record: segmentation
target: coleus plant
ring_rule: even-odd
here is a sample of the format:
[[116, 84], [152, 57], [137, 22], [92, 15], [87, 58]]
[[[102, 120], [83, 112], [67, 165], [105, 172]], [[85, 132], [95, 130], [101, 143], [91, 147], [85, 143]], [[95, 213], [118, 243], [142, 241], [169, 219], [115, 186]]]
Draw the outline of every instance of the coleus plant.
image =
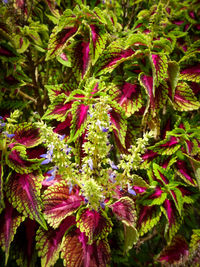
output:
[[[3, 38], [0, 42], [0, 59], [4, 68], [0, 70], [1, 83], [0, 152], [1, 159], [0, 174], [0, 238], [1, 254], [6, 265], [33, 266], [146, 266], [193, 265], [199, 262], [199, 182], [199, 158], [200, 130], [198, 125], [199, 119], [200, 64], [199, 55], [200, 44], [198, 38], [200, 27], [198, 1], [149, 1], [93, 1], [89, 3], [78, 1], [67, 3], [63, 1], [19, 1], [4, 1], [1, 5], [0, 34]], [[16, 20], [13, 14], [19, 15]]]

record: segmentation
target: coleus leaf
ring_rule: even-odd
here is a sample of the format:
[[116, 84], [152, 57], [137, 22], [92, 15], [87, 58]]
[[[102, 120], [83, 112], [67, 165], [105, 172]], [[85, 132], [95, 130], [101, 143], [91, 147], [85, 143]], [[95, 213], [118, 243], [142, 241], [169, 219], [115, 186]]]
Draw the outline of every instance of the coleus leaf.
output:
[[[3, 207], [4, 209], [4, 197], [3, 193], [4, 195], [3, 188], [3, 177], [4, 175], [3, 170], [3, 166], [4, 165], [0, 164], [0, 214]], [[0, 151], [0, 157], [2, 156]]]
[[177, 110], [182, 111], [187, 111], [199, 109], [200, 105], [192, 90], [188, 84], [184, 82], [179, 82], [175, 90], [174, 99], [172, 102], [173, 107]]
[[110, 105], [112, 109], [112, 110], [109, 111], [110, 119], [113, 128], [114, 134], [116, 134], [122, 145], [125, 147], [125, 140], [127, 129], [127, 122], [126, 117], [123, 110], [122, 109], [115, 101], [112, 101]]
[[88, 238], [88, 244], [92, 244], [95, 240], [98, 240], [106, 238], [109, 233], [111, 232], [112, 228], [112, 223], [111, 221], [104, 212], [98, 212], [94, 210], [90, 210], [86, 208], [84, 208], [79, 210], [76, 217], [77, 225], [81, 232], [84, 232], [85, 234]]
[[138, 87], [136, 84], [133, 84], [125, 82], [122, 84], [120, 84], [116, 86], [113, 83], [110, 88], [109, 93], [114, 100], [119, 103], [119, 104], [123, 109], [124, 110], [127, 117], [131, 116], [135, 112], [139, 110], [142, 106], [142, 97]]
[[46, 224], [41, 211], [42, 205], [41, 203], [40, 192], [42, 185], [41, 180], [42, 182], [43, 178], [40, 174], [36, 173], [22, 174], [17, 173], [13, 173], [13, 174], [8, 181], [6, 185], [6, 194], [10, 203], [16, 208], [18, 212], [23, 213], [24, 215], [29, 217], [30, 219], [35, 220], [45, 229], [46, 229]]
[[27, 155], [26, 154], [25, 148], [21, 146], [15, 146], [12, 150], [11, 152], [6, 155], [6, 161], [9, 167], [10, 167], [17, 172], [22, 174], [24, 173], [26, 174], [31, 172], [34, 170], [38, 169], [38, 166], [41, 161], [42, 160], [36, 159], [28, 159]]
[[105, 47], [108, 36], [108, 34], [105, 29], [105, 26], [102, 24], [94, 23], [96, 24], [91, 24], [89, 25], [91, 34], [91, 38], [92, 42], [91, 41], [92, 47], [92, 52], [93, 54], [92, 61], [93, 66], [103, 51]]
[[8, 145], [11, 147], [12, 147], [17, 144], [19, 144], [23, 145], [27, 148], [33, 147], [39, 145], [42, 141], [40, 136], [40, 132], [38, 128], [34, 127], [35, 126], [29, 123], [24, 123], [22, 124], [18, 124], [16, 128], [13, 129], [14, 137], [12, 138], [12, 142]]
[[136, 224], [137, 217], [136, 214], [135, 204], [132, 199], [131, 199], [128, 197], [122, 197], [117, 201], [113, 203], [110, 207], [117, 218], [117, 219], [121, 221], [128, 226], [134, 227]]
[[124, 46], [121, 44], [124, 43], [120, 40], [119, 40], [112, 43], [103, 51], [102, 55], [97, 62], [95, 68], [96, 66], [95, 73], [98, 75], [104, 74], [109, 72], [110, 73], [121, 63], [132, 58], [135, 52], [130, 48], [124, 49]]
[[175, 165], [176, 165], [178, 175], [188, 184], [194, 186], [198, 185], [197, 184], [196, 180], [195, 180], [194, 176], [188, 168], [186, 162], [182, 160], [178, 160]]
[[139, 237], [138, 233], [135, 227], [131, 227], [131, 226], [124, 225], [124, 252], [126, 253], [131, 249], [132, 249], [133, 246], [137, 241]]
[[62, 19], [61, 19], [59, 24], [54, 28], [50, 37], [49, 43], [48, 46], [48, 51], [46, 55], [46, 60], [52, 59], [53, 58], [58, 55], [62, 53], [63, 50], [66, 46], [69, 40], [74, 36], [75, 36], [78, 30], [78, 26], [75, 26], [74, 24], [76, 20], [76, 18], [72, 11], [70, 10], [66, 10], [64, 15], [65, 17], [65, 25], [60, 25], [63, 24]]
[[43, 116], [43, 119], [47, 119], [50, 120], [55, 119], [62, 122], [65, 120], [71, 108], [72, 104], [72, 102], [65, 102], [66, 100], [66, 96], [62, 95], [57, 96], [53, 103], [52, 103], [49, 105], [47, 110]]
[[167, 197], [167, 193], [166, 193], [158, 186], [157, 186], [154, 191], [150, 193], [146, 192], [145, 196], [141, 199], [143, 205], [148, 206], [156, 205], [160, 205], [164, 202]]
[[199, 254], [200, 246], [200, 230], [198, 229], [193, 229], [193, 233], [191, 237], [190, 245], [189, 250], [189, 264], [191, 264], [191, 266], [195, 264], [195, 265], [199, 263], [200, 258]]
[[[167, 70], [168, 67], [167, 56], [163, 54], [151, 54], [150, 57], [150, 61], [152, 65], [153, 73], [153, 80], [154, 86], [159, 86], [159, 85], [162, 81], [168, 77]], [[155, 92], [153, 92], [154, 97], [155, 96]]]
[[11, 243], [13, 240], [16, 232], [18, 228], [21, 223], [25, 218], [26, 217], [22, 215], [16, 211], [10, 203], [6, 201], [6, 205], [4, 210], [0, 215], [0, 222], [1, 220], [0, 229], [0, 245], [5, 252], [5, 265], [7, 265], [7, 261], [9, 256], [9, 252]]
[[84, 266], [84, 256], [82, 244], [80, 241], [80, 236], [79, 238], [80, 232], [78, 231], [70, 231], [66, 236], [62, 242], [61, 257], [63, 259], [64, 263], [65, 266], [78, 267]]
[[146, 190], [149, 188], [149, 184], [147, 184], [145, 180], [141, 177], [135, 174], [133, 176], [132, 185], [133, 183], [133, 188], [137, 194], [143, 193], [147, 191]]
[[63, 181], [56, 183], [48, 188], [44, 193], [43, 198], [44, 212], [44, 216], [48, 222], [53, 228], [57, 228], [64, 219], [74, 213], [81, 205], [83, 201], [83, 197], [79, 195], [78, 189], [73, 189], [71, 193], [70, 194], [69, 187], [66, 181]]
[[161, 209], [166, 218], [168, 222], [165, 228], [165, 237], [169, 242], [177, 232], [180, 227], [180, 226], [182, 222], [182, 216], [180, 216], [175, 205], [174, 201], [167, 199], [166, 199], [163, 205], [162, 207], [161, 205]]
[[200, 81], [200, 64], [196, 64], [198, 65], [187, 68], [183, 70], [181, 70], [180, 75], [180, 80], [185, 80], [199, 83]]
[[35, 241], [36, 231], [38, 227], [37, 221], [26, 218], [26, 219], [20, 226], [17, 230], [17, 232], [13, 241], [11, 245], [11, 252], [12, 258], [16, 260], [17, 264], [20, 266], [28, 267], [32, 266], [36, 266], [37, 257], [37, 253], [35, 249]]
[[170, 61], [169, 63], [168, 61], [168, 79], [170, 84], [172, 100], [174, 100], [175, 89], [177, 85], [179, 77], [180, 68], [178, 63], [174, 61]]
[[176, 264], [176, 266], [180, 265], [184, 262], [184, 258], [187, 258], [189, 253], [188, 245], [184, 237], [180, 235], [175, 235], [170, 244], [165, 247], [161, 252], [157, 259], [157, 260], [163, 264]]
[[41, 266], [53, 266], [56, 262], [59, 257], [59, 255], [61, 247], [62, 240], [65, 233], [71, 226], [75, 225], [75, 217], [73, 216], [67, 216], [69, 217], [65, 218], [57, 229], [53, 229], [51, 228], [46, 231], [42, 228], [40, 227], [37, 232], [36, 235], [36, 249], [38, 250], [38, 254], [41, 258]]
[[75, 141], [85, 130], [87, 125], [87, 119], [89, 107], [88, 105], [82, 104], [78, 101], [73, 103], [71, 113], [72, 111], [72, 118], [70, 135], [70, 139], [71, 141]]
[[86, 74], [89, 69], [91, 58], [90, 53], [91, 55], [90, 48], [90, 42], [85, 40], [83, 38], [79, 40], [73, 45], [72, 51], [73, 51], [71, 55], [71, 61], [73, 68], [73, 72], [78, 81], [81, 81]]
[[137, 228], [139, 228], [139, 233], [141, 236], [143, 235], [153, 228], [160, 220], [160, 218], [162, 214], [161, 210], [159, 206], [142, 206], [142, 204], [139, 208], [138, 220], [137, 224]]
[[159, 142], [158, 142], [153, 146], [147, 147], [151, 150], [153, 150], [153, 152], [156, 152], [162, 155], [171, 155], [175, 153], [181, 147], [181, 143], [180, 145], [179, 142], [178, 138], [171, 136], [172, 137], [163, 140]]
[[88, 245], [87, 242], [87, 238], [84, 233], [81, 233], [78, 228], [76, 231], [72, 231], [68, 233], [62, 243], [62, 250], [61, 257], [64, 261], [64, 265], [72, 267], [92, 266], [95, 267], [106, 267], [110, 259], [110, 248], [107, 240], [105, 239], [96, 241], [92, 245]]
[[145, 89], [147, 94], [149, 97], [150, 106], [154, 109], [155, 107], [155, 99], [154, 101], [155, 90], [153, 81], [153, 77], [151, 76], [146, 75], [143, 73], [142, 72], [139, 76], [139, 79], [141, 84], [144, 88]]

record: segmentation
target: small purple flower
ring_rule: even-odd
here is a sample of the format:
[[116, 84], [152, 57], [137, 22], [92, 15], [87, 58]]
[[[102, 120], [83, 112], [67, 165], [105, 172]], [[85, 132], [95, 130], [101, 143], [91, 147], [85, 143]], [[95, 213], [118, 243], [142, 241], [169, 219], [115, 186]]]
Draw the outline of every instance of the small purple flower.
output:
[[69, 194], [71, 194], [73, 187], [71, 183], [69, 186]]
[[7, 124], [5, 123], [0, 122], [0, 126], [3, 127]]
[[15, 136], [15, 134], [10, 134], [6, 132], [3, 133], [9, 138], [11, 138]]
[[110, 160], [110, 165], [112, 169], [117, 170], [118, 170], [118, 167], [111, 161]]
[[131, 187], [129, 190], [128, 188], [128, 193], [134, 195], [136, 195], [136, 193]]
[[50, 163], [52, 160], [53, 150], [54, 146], [52, 144], [49, 148], [51, 149], [49, 150], [48, 150], [46, 154], [44, 154], [40, 155], [41, 158], [45, 158], [45, 160], [41, 162], [42, 165]]
[[115, 179], [116, 175], [113, 171], [109, 176], [113, 184], [115, 181]]
[[50, 181], [54, 179], [56, 175], [56, 173], [58, 169], [57, 165], [56, 167], [55, 165], [52, 169], [47, 172], [47, 174], [51, 174], [51, 176], [46, 180], [49, 181]]
[[105, 209], [105, 205], [104, 202], [100, 202], [100, 205], [102, 209]]
[[101, 128], [102, 132], [108, 132], [108, 128], [106, 128], [102, 126]]
[[66, 147], [65, 151], [68, 156], [69, 152], [70, 154], [71, 148], [66, 145]]
[[64, 140], [64, 139], [66, 135], [65, 134], [63, 135], [59, 135], [59, 137], [60, 141]]
[[91, 158], [88, 160], [88, 164], [91, 170], [93, 170], [93, 162]]

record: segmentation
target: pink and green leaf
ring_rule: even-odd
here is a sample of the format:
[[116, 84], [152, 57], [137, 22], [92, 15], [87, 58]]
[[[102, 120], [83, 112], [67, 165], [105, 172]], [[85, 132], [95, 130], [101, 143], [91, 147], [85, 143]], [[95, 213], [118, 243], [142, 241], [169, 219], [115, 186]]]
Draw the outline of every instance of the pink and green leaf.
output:
[[53, 229], [51, 228], [46, 231], [42, 228], [40, 227], [37, 232], [36, 235], [36, 249], [38, 250], [38, 254], [41, 258], [41, 265], [44, 266], [53, 266], [56, 262], [59, 257], [59, 252], [60, 254], [62, 240], [65, 233], [71, 226], [75, 225], [75, 217], [73, 216], [68, 216], [67, 218], [63, 220], [63, 221], [57, 229]]
[[14, 147], [11, 152], [7, 155], [6, 161], [9, 167], [11, 167], [11, 168], [19, 173], [24, 174], [24, 173], [26, 174], [31, 172], [34, 170], [38, 169], [38, 167], [41, 161], [41, 159], [28, 159], [27, 155], [24, 153], [26, 153], [22, 147], [16, 146], [18, 147]]
[[184, 262], [184, 258], [187, 258], [189, 253], [189, 250], [188, 245], [184, 237], [180, 235], [176, 235], [172, 240], [161, 252], [157, 259], [160, 262], [165, 265], [170, 264], [170, 265], [172, 264], [177, 266]]
[[179, 142], [178, 138], [171, 136], [170, 138], [162, 140], [163, 141], [158, 142], [153, 146], [149, 147], [149, 149], [154, 150], [152, 151], [162, 155], [171, 155], [175, 153], [181, 147], [181, 143], [180, 145]]
[[125, 147], [125, 141], [127, 130], [127, 121], [124, 112], [120, 106], [114, 101], [111, 103], [111, 107], [112, 109], [113, 110], [109, 111], [110, 119], [113, 129], [115, 135], [116, 134], [122, 145], [123, 146]]
[[10, 247], [11, 243], [13, 240], [17, 230], [21, 223], [25, 218], [25, 217], [16, 211], [10, 203], [6, 201], [6, 205], [4, 210], [0, 215], [0, 222], [1, 220], [0, 228], [0, 244], [1, 248], [5, 251], [5, 266], [7, 263], [7, 259], [8, 261]]
[[47, 221], [53, 228], [57, 228], [60, 224], [66, 217], [70, 216], [80, 207], [83, 202], [83, 197], [79, 195], [78, 189], [73, 189], [71, 193], [70, 192], [69, 187], [66, 181], [63, 181], [56, 183], [48, 188], [44, 193], [43, 197], [44, 215]]
[[74, 102], [72, 106], [72, 119], [71, 126], [70, 139], [71, 141], [75, 141], [76, 139], [82, 135], [86, 128], [87, 124], [87, 118], [88, 114], [89, 106], [84, 104], [80, 104], [80, 102], [76, 101], [78, 102]]
[[166, 199], [164, 203], [163, 207], [161, 207], [161, 209], [167, 220], [167, 223], [165, 229], [165, 237], [169, 242], [177, 232], [179, 229], [182, 222], [182, 218], [179, 214], [174, 202], [174, 201], [167, 199]]
[[88, 238], [88, 244], [92, 244], [95, 240], [98, 240], [106, 238], [109, 233], [111, 232], [112, 228], [112, 224], [111, 220], [107, 217], [105, 213], [99, 211], [91, 210], [83, 208], [84, 209], [82, 209], [78, 211], [76, 220], [77, 222], [77, 226], [80, 230], [80, 231], [85, 233], [85, 234]]
[[42, 185], [41, 180], [42, 182], [43, 177], [39, 174], [35, 173], [24, 174], [14, 173], [10, 178], [7, 184], [6, 185], [6, 194], [10, 203], [16, 208], [18, 212], [23, 213], [24, 216], [28, 216], [30, 219], [35, 220], [45, 229], [46, 229], [46, 223], [44, 219], [41, 211], [42, 207], [41, 201], [40, 192]]
[[117, 219], [121, 221], [128, 226], [134, 227], [136, 224], [137, 217], [136, 213], [135, 204], [133, 200], [128, 197], [122, 197], [117, 201], [113, 203], [110, 207], [117, 218]]
[[73, 70], [72, 70], [74, 74], [78, 81], [81, 81], [86, 74], [89, 69], [91, 59], [90, 42], [81, 39], [74, 44], [73, 49], [73, 53], [71, 54], [72, 58], [71, 57], [72, 62]]
[[132, 58], [135, 52], [130, 48], [124, 49], [120, 41], [116, 41], [116, 42], [111, 43], [106, 50], [103, 51], [101, 58], [97, 61], [96, 66], [96, 73], [99, 75], [104, 74], [109, 72], [110, 73], [120, 64], [125, 61], [126, 61]]
[[141, 236], [148, 232], [150, 230], [160, 221], [160, 216], [161, 218], [162, 213], [159, 206], [140, 206], [140, 208], [138, 216], [137, 228], [139, 228], [139, 232]]
[[61, 253], [61, 257], [63, 260], [65, 266], [76, 267], [80, 267], [84, 266], [84, 252], [82, 244], [80, 240], [80, 232], [78, 229], [75, 231], [70, 231], [63, 240], [62, 244]]
[[188, 168], [186, 162], [182, 160], [178, 160], [176, 163], [177, 173], [186, 183], [190, 185], [195, 186], [197, 185], [196, 179], [195, 179], [193, 174], [192, 173]]
[[25, 123], [23, 124], [18, 124], [16, 128], [13, 130], [14, 136], [10, 145], [11, 148], [14, 145], [19, 144], [23, 145], [27, 148], [33, 147], [36, 146], [42, 142], [41, 138], [40, 137], [40, 133], [39, 129], [33, 126], [32, 124]]
[[199, 101], [198, 101], [189, 85], [187, 83], [183, 82], [179, 82], [176, 88], [174, 96], [174, 100], [172, 102], [173, 107], [177, 110], [180, 111], [189, 111], [199, 109], [200, 105]]
[[142, 97], [138, 87], [136, 84], [133, 84], [125, 82], [124, 83], [119, 85], [120, 86], [111, 86], [109, 92], [111, 96], [115, 101], [119, 103], [119, 104], [123, 109], [124, 110], [127, 117], [131, 116], [133, 114], [137, 111], [142, 107]]
[[91, 34], [91, 38], [92, 42], [91, 42], [93, 57], [92, 62], [93, 66], [97, 60], [102, 53], [105, 48], [106, 43], [108, 36], [108, 34], [105, 29], [105, 26], [101, 24], [97, 24], [91, 24], [89, 25]]
[[[51, 59], [58, 55], [62, 53], [63, 50], [66, 46], [69, 40], [77, 33], [78, 27], [74, 26], [67, 26], [63, 28], [64, 29], [59, 30], [59, 26], [55, 27], [50, 37], [48, 48], [48, 53], [47, 51], [46, 60]], [[73, 20], [75, 20], [72, 16], [71, 19], [71, 24]], [[67, 25], [67, 21], [66, 20], [66, 25]]]
[[[157, 86], [159, 86], [160, 83], [168, 77], [167, 70], [168, 67], [167, 56], [163, 54], [151, 54], [150, 56], [150, 60], [152, 64], [153, 74], [154, 85]], [[154, 97], [155, 96], [155, 92], [153, 92]]]
[[200, 81], [200, 64], [197, 64], [197, 65], [187, 68], [183, 70], [181, 70], [180, 75], [180, 80], [185, 80], [194, 82], [199, 83]]
[[146, 75], [143, 73], [142, 73], [139, 75], [139, 79], [141, 84], [144, 88], [149, 98], [150, 105], [153, 110], [155, 107], [155, 101], [154, 97], [155, 91], [153, 77], [151, 76]]
[[76, 231], [72, 231], [68, 233], [62, 243], [62, 250], [61, 257], [64, 261], [64, 265], [72, 267], [80, 267], [84, 266], [101, 267], [106, 267], [110, 260], [110, 247], [107, 240], [106, 239], [100, 240], [99, 240], [91, 245], [87, 244], [87, 237], [77, 229]]

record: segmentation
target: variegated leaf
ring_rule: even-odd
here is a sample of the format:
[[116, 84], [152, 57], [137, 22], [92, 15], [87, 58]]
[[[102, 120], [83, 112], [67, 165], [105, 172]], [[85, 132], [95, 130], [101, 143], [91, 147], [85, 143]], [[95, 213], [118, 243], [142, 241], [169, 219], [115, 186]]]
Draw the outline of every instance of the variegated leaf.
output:
[[160, 216], [161, 218], [162, 213], [159, 206], [140, 206], [140, 210], [138, 216], [138, 221], [137, 225], [139, 229], [139, 233], [141, 236], [148, 232], [150, 230], [160, 221]]
[[45, 229], [46, 229], [46, 224], [41, 211], [42, 205], [42, 204], [40, 196], [40, 191], [42, 186], [41, 182], [43, 178], [40, 174], [36, 173], [22, 174], [17, 173], [13, 173], [9, 179], [9, 180], [6, 185], [6, 194], [10, 203], [20, 212], [29, 217], [30, 219], [35, 220]]
[[200, 81], [200, 64], [197, 64], [197, 65], [187, 68], [183, 70], [181, 70], [180, 75], [180, 80], [185, 80], [199, 83]]
[[84, 209], [82, 209], [78, 211], [76, 220], [77, 222], [77, 226], [80, 230], [80, 231], [85, 233], [85, 234], [88, 238], [88, 244], [92, 244], [95, 240], [98, 240], [106, 238], [109, 233], [111, 232], [112, 228], [112, 223], [105, 213], [99, 211], [91, 210], [83, 208]]
[[108, 34], [105, 29], [105, 26], [101, 24], [95, 23], [96, 24], [91, 24], [89, 25], [91, 34], [91, 38], [92, 42], [91, 41], [92, 47], [92, 52], [93, 54], [92, 61], [93, 66], [97, 60], [102, 53], [105, 48], [106, 43], [108, 36]]
[[64, 261], [64, 265], [66, 266], [75, 267], [90, 266], [95, 267], [106, 267], [109, 262], [110, 258], [110, 247], [108, 243], [107, 239], [99, 240], [91, 245], [87, 245], [87, 237], [77, 229], [76, 231], [72, 231], [68, 233], [63, 241], [62, 246], [62, 250], [61, 257]]
[[4, 210], [0, 215], [0, 222], [1, 220], [0, 229], [0, 244], [1, 248], [5, 251], [5, 264], [6, 266], [9, 255], [10, 245], [13, 240], [16, 233], [17, 229], [21, 223], [25, 218], [26, 217], [22, 215], [16, 211], [10, 203], [6, 201], [6, 205]]
[[187, 83], [183, 82], [179, 82], [176, 88], [175, 92], [174, 99], [172, 102], [174, 108], [179, 111], [187, 111], [199, 109], [200, 105], [199, 101], [198, 101], [189, 85]]
[[22, 174], [26, 174], [32, 172], [33, 170], [37, 170], [39, 165], [41, 161], [41, 159], [29, 159], [26, 154], [25, 148], [23, 147], [15, 146], [10, 153], [6, 155], [6, 161], [9, 167], [10, 167], [17, 172]]
[[71, 141], [75, 141], [75, 140], [82, 135], [85, 130], [87, 125], [87, 118], [88, 114], [89, 106], [84, 104], [80, 104], [80, 102], [76, 101], [78, 102], [74, 102], [72, 106], [72, 119], [71, 126], [70, 139]]
[[74, 216], [70, 216], [63, 220], [63, 221], [57, 229], [53, 229], [51, 228], [46, 231], [44, 229], [40, 227], [38, 230], [36, 234], [36, 249], [38, 250], [38, 254], [41, 258], [41, 266], [44, 267], [53, 266], [56, 262], [59, 257], [59, 255], [61, 247], [62, 240], [65, 233], [70, 227], [76, 223], [75, 221], [75, 217]]
[[171, 155], [175, 153], [181, 146], [179, 143], [179, 141], [177, 137], [171, 136], [170, 138], [162, 140], [163, 141], [158, 142], [153, 146], [152, 146], [148, 148], [154, 151], [152, 152], [156, 152], [162, 155]]
[[187, 258], [189, 253], [188, 245], [184, 237], [180, 235], [175, 235], [170, 244], [167, 245], [161, 252], [157, 259], [157, 261], [158, 261], [165, 265], [170, 264], [176, 264], [176, 266], [182, 266], [183, 261], [184, 263], [184, 258]]
[[[167, 56], [163, 54], [151, 54], [150, 56], [150, 60], [152, 64], [153, 74], [154, 85], [157, 86], [165, 80], [168, 76], [167, 69], [168, 67]], [[154, 91], [154, 95], [155, 97], [155, 93]]]
[[137, 111], [142, 107], [142, 98], [141, 93], [137, 85], [125, 82], [126, 83], [120, 84], [115, 86], [114, 84], [110, 86], [109, 94], [115, 101], [119, 103], [119, 104], [123, 109], [124, 110], [127, 117], [131, 116], [133, 114]]
[[40, 135], [40, 130], [33, 125], [29, 123], [22, 123], [24, 124], [19, 124], [13, 129], [14, 137], [13, 137], [10, 145], [8, 146], [12, 147], [14, 145], [20, 144], [25, 146], [27, 148], [33, 147], [39, 145], [42, 141]]
[[117, 66], [123, 62], [132, 58], [135, 52], [130, 48], [124, 49], [122, 43], [121, 39], [110, 44], [103, 52], [101, 56], [97, 62], [95, 68], [95, 72], [97, 75], [101, 75], [105, 73], [111, 73]]
[[117, 218], [128, 226], [134, 227], [136, 224], [137, 217], [136, 213], [135, 204], [132, 199], [131, 199], [128, 197], [122, 197], [117, 201], [113, 203], [110, 207]]
[[44, 211], [44, 215], [49, 224], [54, 228], [55, 228], [59, 227], [60, 223], [68, 216], [72, 215], [80, 206], [84, 200], [82, 196], [79, 195], [78, 189], [74, 188], [70, 194], [69, 187], [66, 181], [62, 181], [57, 183], [56, 183], [48, 188], [44, 193], [43, 198]]
[[168, 199], [166, 199], [164, 203], [163, 207], [161, 207], [161, 209], [166, 218], [168, 222], [166, 225], [165, 230], [165, 236], [166, 240], [170, 242], [179, 229], [183, 219], [179, 214], [175, 205], [173, 201]]

